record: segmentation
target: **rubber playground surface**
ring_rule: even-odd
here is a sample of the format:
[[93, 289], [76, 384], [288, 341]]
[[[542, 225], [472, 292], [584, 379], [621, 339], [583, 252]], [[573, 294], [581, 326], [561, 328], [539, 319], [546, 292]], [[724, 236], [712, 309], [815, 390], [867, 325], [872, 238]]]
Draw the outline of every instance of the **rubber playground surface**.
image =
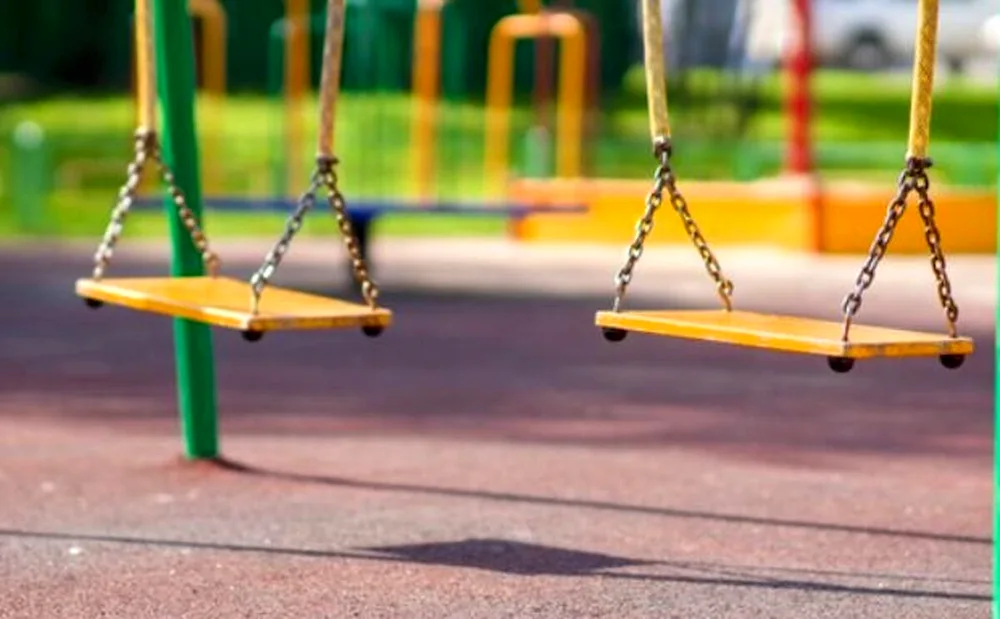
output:
[[[397, 321], [380, 339], [370, 340], [353, 331], [272, 335], [250, 345], [233, 333], [216, 331], [223, 464], [187, 463], [179, 457], [170, 320], [110, 308], [89, 312], [72, 294], [72, 281], [87, 274], [92, 246], [33, 252], [0, 250], [0, 364], [0, 617], [677, 617], [892, 617], [948, 619], [990, 616], [994, 268], [986, 257], [950, 260], [963, 331], [977, 338], [978, 351], [959, 372], [946, 371], [933, 360], [868, 362], [844, 376], [828, 372], [824, 360], [633, 335], [616, 346], [603, 341], [592, 324], [594, 310], [606, 308], [621, 248], [570, 253], [548, 249], [524, 251], [484, 243], [400, 243], [394, 248], [376, 242], [377, 276]], [[737, 282], [736, 301], [755, 308], [833, 316], [861, 261], [717, 252]], [[865, 320], [905, 327], [938, 328], [941, 322], [926, 257], [887, 262], [861, 314]], [[636, 274], [636, 305], [712, 303], [711, 289], [695, 260], [652, 249]], [[306, 244], [289, 255], [280, 282], [333, 292], [345, 269], [319, 261], [330, 253]], [[111, 273], [159, 272], [161, 254], [127, 241]], [[226, 270], [246, 275], [267, 248], [230, 246]]]

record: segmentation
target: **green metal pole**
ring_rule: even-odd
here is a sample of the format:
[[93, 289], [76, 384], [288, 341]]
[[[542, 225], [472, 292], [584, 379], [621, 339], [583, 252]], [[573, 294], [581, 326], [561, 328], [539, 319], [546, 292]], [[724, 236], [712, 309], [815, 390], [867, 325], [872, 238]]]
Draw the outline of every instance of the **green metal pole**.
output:
[[[202, 213], [202, 199], [199, 174], [200, 167], [195, 126], [195, 59], [191, 21], [186, 0], [153, 0], [153, 13], [158, 89], [162, 112], [162, 129], [161, 136], [164, 159], [173, 170], [179, 188], [184, 192], [191, 210], [200, 218]], [[180, 418], [185, 444], [185, 453], [189, 460], [218, 457], [218, 430], [214, 364], [211, 332], [208, 326], [184, 320], [176, 320], [174, 326], [175, 357]], [[167, 199], [165, 203], [168, 213], [172, 250], [172, 276], [198, 276], [204, 274], [201, 256], [194, 246], [171, 201]]]
[[547, 126], [536, 124], [528, 129], [524, 138], [525, 160], [524, 169], [526, 178], [551, 178], [553, 174], [552, 165], [552, 136]]

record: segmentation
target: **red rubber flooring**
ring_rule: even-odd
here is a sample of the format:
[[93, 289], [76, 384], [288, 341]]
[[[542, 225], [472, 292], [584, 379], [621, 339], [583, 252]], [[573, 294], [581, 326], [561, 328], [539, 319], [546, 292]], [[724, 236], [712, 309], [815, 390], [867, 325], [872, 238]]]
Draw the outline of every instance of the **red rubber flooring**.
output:
[[866, 363], [847, 375], [832, 375], [823, 360], [640, 337], [613, 346], [600, 339], [591, 317], [608, 299], [494, 298], [385, 290], [398, 321], [377, 341], [352, 331], [269, 336], [255, 345], [221, 330], [216, 336], [224, 464], [193, 464], [180, 461], [169, 321], [113, 308], [88, 311], [70, 292], [88, 256], [29, 257], [0, 253], [0, 531], [0, 617], [395, 617], [957, 618], [989, 616], [993, 341], [986, 324], [970, 325], [981, 351], [954, 373], [929, 360]]

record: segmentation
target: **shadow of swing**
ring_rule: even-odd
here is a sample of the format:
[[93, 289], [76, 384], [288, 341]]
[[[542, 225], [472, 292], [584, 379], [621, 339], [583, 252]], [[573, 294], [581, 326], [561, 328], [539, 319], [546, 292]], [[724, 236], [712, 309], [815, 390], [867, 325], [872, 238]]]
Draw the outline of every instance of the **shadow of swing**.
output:
[[[695, 563], [646, 561], [498, 539], [471, 539], [459, 541], [369, 548], [356, 550], [327, 550], [152, 538], [98, 534], [0, 529], [0, 537], [43, 540], [65, 540], [241, 553], [251, 553], [320, 559], [360, 560], [470, 568], [515, 575], [581, 577], [708, 586], [722, 586], [807, 592], [988, 602], [993, 598], [989, 595], [967, 592], [844, 584], [813, 580], [782, 578], [751, 573], [767, 571], [766, 567], [738, 568], [708, 563]], [[714, 575], [631, 573], [606, 572], [606, 569], [658, 566], [697, 572], [710, 572]], [[942, 580], [938, 581], [988, 586], [988, 582]], [[901, 580], [923, 580], [903, 575], [887, 576]], [[870, 575], [844, 573], [845, 577], [865, 577]], [[877, 575], [883, 581], [887, 575]], [[778, 570], [791, 573], [797, 570]]]
[[232, 460], [221, 458], [211, 462], [211, 466], [227, 472], [281, 481], [381, 492], [397, 492], [547, 506], [569, 507], [658, 516], [669, 518], [706, 520], [726, 523], [801, 529], [952, 543], [989, 545], [993, 540], [989, 537], [851, 525], [774, 518], [626, 504], [595, 500], [571, 499], [512, 493], [384, 482], [376, 482], [300, 473], [277, 471], [245, 464]]

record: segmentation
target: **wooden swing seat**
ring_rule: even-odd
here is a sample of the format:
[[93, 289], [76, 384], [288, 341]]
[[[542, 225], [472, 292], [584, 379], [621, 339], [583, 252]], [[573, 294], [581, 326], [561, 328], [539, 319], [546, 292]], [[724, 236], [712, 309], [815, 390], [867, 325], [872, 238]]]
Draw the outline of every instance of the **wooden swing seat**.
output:
[[626, 312], [601, 311], [596, 314], [596, 324], [601, 327], [671, 337], [715, 342], [780, 351], [856, 359], [883, 357], [931, 357], [945, 355], [970, 355], [974, 349], [973, 339], [965, 337], [952, 338], [947, 335], [853, 324], [851, 328], [849, 341], [842, 341], [842, 323], [792, 316], [721, 310], [630, 311]]
[[251, 313], [252, 290], [248, 282], [226, 277], [195, 277], [161, 278], [79, 279], [76, 284], [76, 293], [83, 298], [142, 311], [182, 318], [215, 326], [253, 332], [284, 330], [313, 330], [357, 327], [366, 328], [382, 328], [390, 326], [392, 315], [390, 310], [380, 308], [373, 310], [366, 305], [270, 286], [265, 289], [260, 299], [259, 312]]

